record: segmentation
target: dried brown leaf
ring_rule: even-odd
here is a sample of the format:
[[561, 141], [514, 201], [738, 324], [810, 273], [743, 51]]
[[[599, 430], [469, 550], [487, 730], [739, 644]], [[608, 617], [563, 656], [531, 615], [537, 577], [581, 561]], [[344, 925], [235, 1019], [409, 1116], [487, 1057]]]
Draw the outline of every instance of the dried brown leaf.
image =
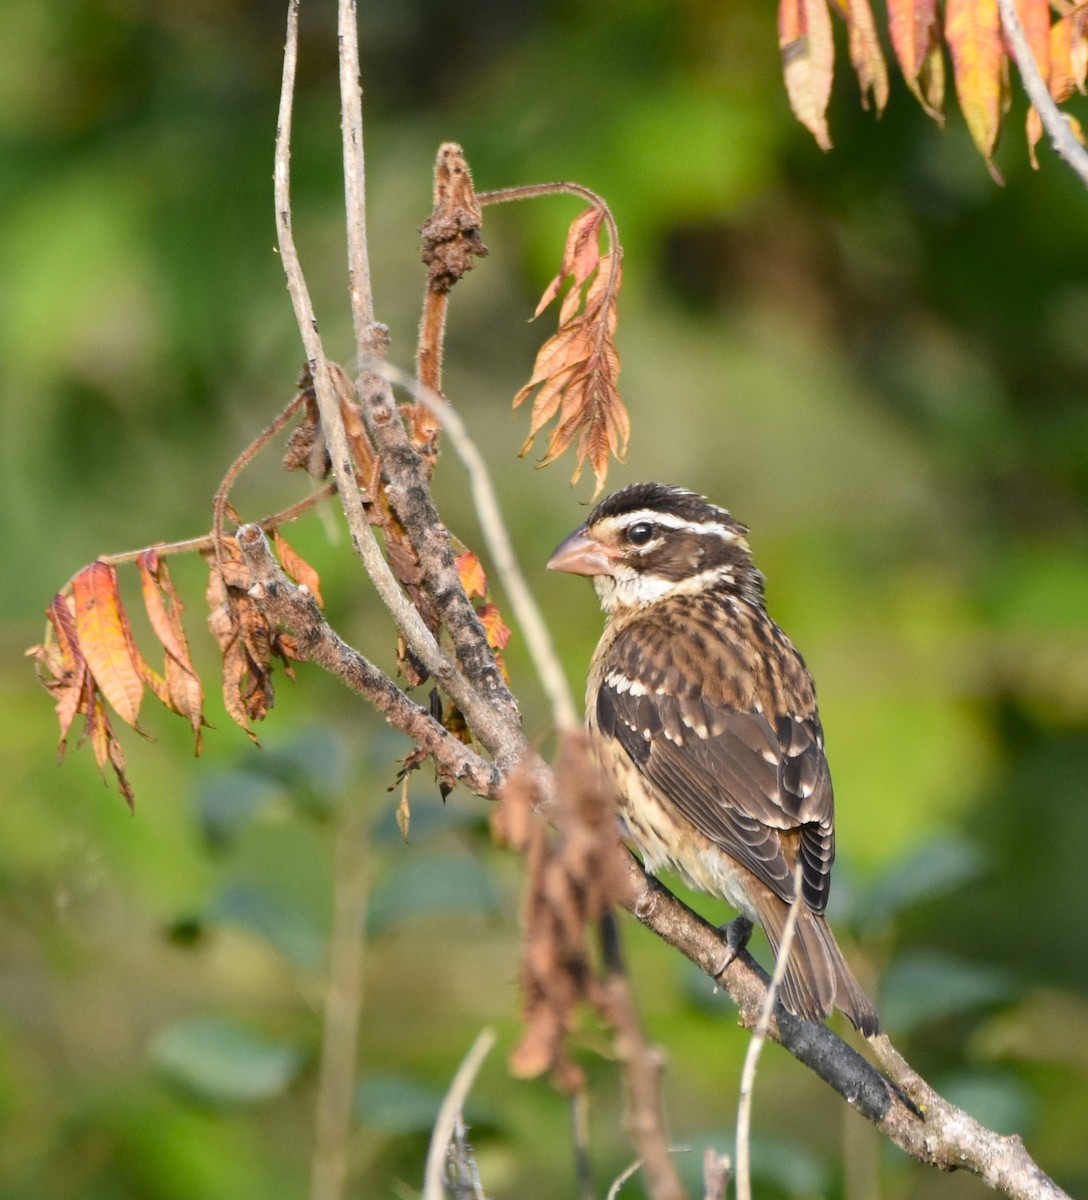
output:
[[70, 597], [58, 593], [46, 612], [47, 622], [44, 643], [28, 650], [27, 654], [34, 657], [38, 679], [54, 698], [59, 728], [58, 756], [63, 758], [70, 729], [76, 715], [85, 711], [87, 669], [78, 642]]
[[605, 211], [593, 206], [573, 221], [567, 240], [561, 271], [545, 292], [536, 315], [558, 295], [565, 281], [572, 283], [561, 305], [559, 329], [539, 349], [530, 381], [515, 394], [513, 405], [516, 409], [539, 387], [532, 408], [529, 433], [519, 453], [525, 457], [536, 438], [553, 419], [557, 421], [539, 466], [549, 465], [577, 441], [575, 482], [588, 460], [593, 468], [599, 493], [603, 486], [611, 457], [623, 460], [629, 420], [618, 390], [619, 360], [613, 341], [617, 320], [617, 298], [621, 282], [620, 260], [612, 254], [600, 255], [599, 234]]
[[623, 896], [624, 882], [616, 867], [619, 838], [613, 806], [601, 784], [583, 733], [567, 733], [561, 740], [556, 776], [555, 830], [550, 831], [535, 810], [539, 800], [530, 768], [519, 768], [509, 778], [492, 824], [496, 835], [527, 855], [528, 876], [523, 911], [522, 980], [525, 1033], [511, 1057], [511, 1070], [524, 1077], [550, 1071], [555, 1085], [566, 1091], [581, 1084], [584, 1076], [567, 1049], [581, 1002], [601, 1006], [601, 992], [591, 963], [590, 944], [600, 920], [612, 904]]

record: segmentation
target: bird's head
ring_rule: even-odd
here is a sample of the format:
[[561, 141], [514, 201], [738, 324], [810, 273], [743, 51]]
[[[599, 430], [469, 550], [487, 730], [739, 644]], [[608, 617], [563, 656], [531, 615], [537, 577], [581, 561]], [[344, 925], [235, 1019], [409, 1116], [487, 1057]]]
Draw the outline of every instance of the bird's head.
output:
[[691, 491], [659, 483], [641, 483], [628, 486], [606, 498], [593, 510], [587, 521], [561, 544], [548, 561], [548, 568], [592, 577], [603, 609], [609, 613], [643, 608], [674, 595], [693, 594], [721, 587], [758, 606], [763, 604], [763, 578], [753, 563], [746, 536], [749, 531], [726, 511]]

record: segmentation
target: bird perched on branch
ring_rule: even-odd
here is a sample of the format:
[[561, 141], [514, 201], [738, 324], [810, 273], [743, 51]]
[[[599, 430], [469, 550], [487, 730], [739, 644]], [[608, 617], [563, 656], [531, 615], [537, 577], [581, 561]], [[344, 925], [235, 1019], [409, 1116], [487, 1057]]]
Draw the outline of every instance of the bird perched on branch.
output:
[[671, 866], [693, 887], [724, 899], [741, 914], [728, 926], [729, 960], [746, 944], [754, 920], [763, 925], [776, 956], [794, 893], [795, 864], [801, 860], [801, 905], [780, 993], [787, 1010], [808, 1020], [822, 1020], [838, 1007], [866, 1037], [881, 1032], [879, 1017], [846, 963], [825, 919], [834, 851], [833, 794], [812, 678], [801, 656], [765, 609], [763, 578], [751, 559], [746, 526], [693, 492], [656, 482], [631, 485], [605, 499], [549, 559], [549, 568], [592, 577], [607, 623], [592, 660], [587, 687], [587, 722], [597, 755], [618, 797], [620, 812], [651, 873]]

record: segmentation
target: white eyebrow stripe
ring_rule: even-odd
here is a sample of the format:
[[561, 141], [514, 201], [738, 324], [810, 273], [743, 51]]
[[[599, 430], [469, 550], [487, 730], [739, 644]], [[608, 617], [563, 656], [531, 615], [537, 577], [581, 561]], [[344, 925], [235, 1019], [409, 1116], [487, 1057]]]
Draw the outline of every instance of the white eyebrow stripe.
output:
[[705, 522], [693, 522], [669, 513], [663, 513], [650, 509], [644, 509], [609, 519], [619, 528], [628, 528], [632, 525], [641, 522], [648, 522], [675, 531], [681, 531], [699, 534], [713, 534], [729, 541], [736, 541], [739, 533], [713, 518]]

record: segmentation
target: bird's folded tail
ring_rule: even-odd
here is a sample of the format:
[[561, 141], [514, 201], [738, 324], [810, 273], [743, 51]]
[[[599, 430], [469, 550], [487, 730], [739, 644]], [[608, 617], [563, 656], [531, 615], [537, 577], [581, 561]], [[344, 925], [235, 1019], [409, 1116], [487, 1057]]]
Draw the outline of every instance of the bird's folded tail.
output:
[[[780, 991], [782, 1002], [787, 1010], [807, 1020], [822, 1021], [837, 1007], [865, 1037], [870, 1037], [882, 1032], [882, 1024], [872, 1003], [862, 989], [845, 960], [824, 917], [803, 906], [798, 918]], [[789, 908], [775, 896], [771, 902], [761, 905], [760, 917], [776, 960]]]

